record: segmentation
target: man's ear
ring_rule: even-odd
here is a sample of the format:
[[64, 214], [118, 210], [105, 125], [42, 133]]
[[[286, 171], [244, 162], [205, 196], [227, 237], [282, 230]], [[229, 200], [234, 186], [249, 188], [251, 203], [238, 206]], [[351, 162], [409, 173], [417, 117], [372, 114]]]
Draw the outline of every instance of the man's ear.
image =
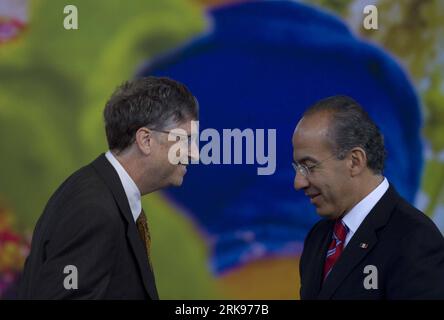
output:
[[149, 129], [145, 127], [140, 127], [137, 131], [135, 135], [135, 142], [139, 150], [145, 155], [149, 155], [151, 152], [153, 140], [152, 130]]
[[349, 152], [349, 156], [350, 172], [352, 177], [359, 175], [367, 166], [367, 158], [365, 150], [360, 147], [355, 147]]

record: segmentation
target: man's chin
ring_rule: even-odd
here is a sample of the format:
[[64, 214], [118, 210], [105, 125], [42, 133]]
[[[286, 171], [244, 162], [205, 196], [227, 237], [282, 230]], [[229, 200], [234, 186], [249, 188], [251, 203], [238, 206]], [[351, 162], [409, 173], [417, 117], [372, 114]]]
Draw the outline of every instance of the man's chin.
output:
[[171, 184], [171, 186], [176, 187], [180, 187], [182, 185], [183, 181], [183, 176], [181, 177], [176, 177], [176, 179], [174, 179], [174, 180]]
[[333, 214], [332, 214], [331, 210], [328, 210], [328, 208], [320, 206], [318, 207], [316, 207], [316, 211], [319, 216], [323, 218], [332, 219], [336, 216]]
[[179, 166], [180, 170], [176, 170], [171, 177], [169, 181], [169, 186], [172, 187], [179, 187], [183, 184], [183, 180], [186, 173], [186, 167], [182, 166]]

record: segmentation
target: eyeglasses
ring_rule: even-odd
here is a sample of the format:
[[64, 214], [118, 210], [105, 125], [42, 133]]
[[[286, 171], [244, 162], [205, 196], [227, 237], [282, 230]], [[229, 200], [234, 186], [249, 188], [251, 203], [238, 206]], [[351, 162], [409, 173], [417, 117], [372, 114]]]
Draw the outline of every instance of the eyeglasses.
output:
[[298, 172], [307, 178], [312, 172], [313, 169], [317, 167], [321, 164], [330, 159], [336, 156], [337, 155], [332, 155], [327, 158], [313, 165], [307, 166], [309, 165], [298, 163], [300, 162], [294, 161], [293, 160], [292, 165], [296, 173]]
[[190, 135], [186, 135], [174, 132], [170, 131], [162, 130], [158, 130], [150, 128], [147, 129], [149, 129], [156, 132], [168, 134], [172, 134], [178, 137], [184, 137], [187, 141], [189, 150], [190, 150], [192, 143], [192, 136]]

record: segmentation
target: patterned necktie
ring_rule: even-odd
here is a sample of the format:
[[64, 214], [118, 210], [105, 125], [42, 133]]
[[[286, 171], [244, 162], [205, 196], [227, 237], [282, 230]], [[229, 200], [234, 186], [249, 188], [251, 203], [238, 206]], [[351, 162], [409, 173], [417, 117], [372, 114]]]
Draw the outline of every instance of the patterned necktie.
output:
[[148, 259], [151, 268], [150, 250], [151, 252], [151, 238], [149, 230], [146, 216], [144, 211], [142, 208], [141, 214], [140, 212], [138, 219], [137, 217], [136, 223], [139, 233], [144, 243]]
[[349, 230], [348, 228], [342, 220], [337, 220], [335, 224], [332, 236], [332, 240], [328, 249], [326, 258], [324, 266], [324, 282], [327, 277], [341, 254], [343, 250], [346, 237]]

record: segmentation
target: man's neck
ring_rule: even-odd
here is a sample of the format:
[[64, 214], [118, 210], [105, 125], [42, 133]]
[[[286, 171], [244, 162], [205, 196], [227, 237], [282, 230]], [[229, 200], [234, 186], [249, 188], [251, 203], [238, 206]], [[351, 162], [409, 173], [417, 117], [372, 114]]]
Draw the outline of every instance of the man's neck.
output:
[[364, 199], [364, 198], [374, 190], [383, 182], [384, 178], [382, 175], [378, 174], [379, 175], [371, 175], [368, 181], [368, 183], [363, 184], [363, 187], [361, 192], [361, 196], [360, 200]]
[[[130, 151], [123, 151], [118, 153], [111, 151], [115, 157], [119, 162], [128, 174], [133, 180], [137, 186], [142, 196], [150, 193], [155, 191], [160, 188], [147, 182], [146, 183], [144, 177], [146, 173], [146, 170], [150, 170], [146, 166], [133, 155], [132, 155]], [[153, 182], [154, 179], [150, 181]]]
[[385, 177], [379, 174], [371, 174], [363, 180], [356, 184], [355, 189], [355, 190], [359, 190], [358, 191], [353, 202], [348, 208], [340, 217], [344, 217], [348, 212], [373, 191], [383, 182], [384, 178]]

